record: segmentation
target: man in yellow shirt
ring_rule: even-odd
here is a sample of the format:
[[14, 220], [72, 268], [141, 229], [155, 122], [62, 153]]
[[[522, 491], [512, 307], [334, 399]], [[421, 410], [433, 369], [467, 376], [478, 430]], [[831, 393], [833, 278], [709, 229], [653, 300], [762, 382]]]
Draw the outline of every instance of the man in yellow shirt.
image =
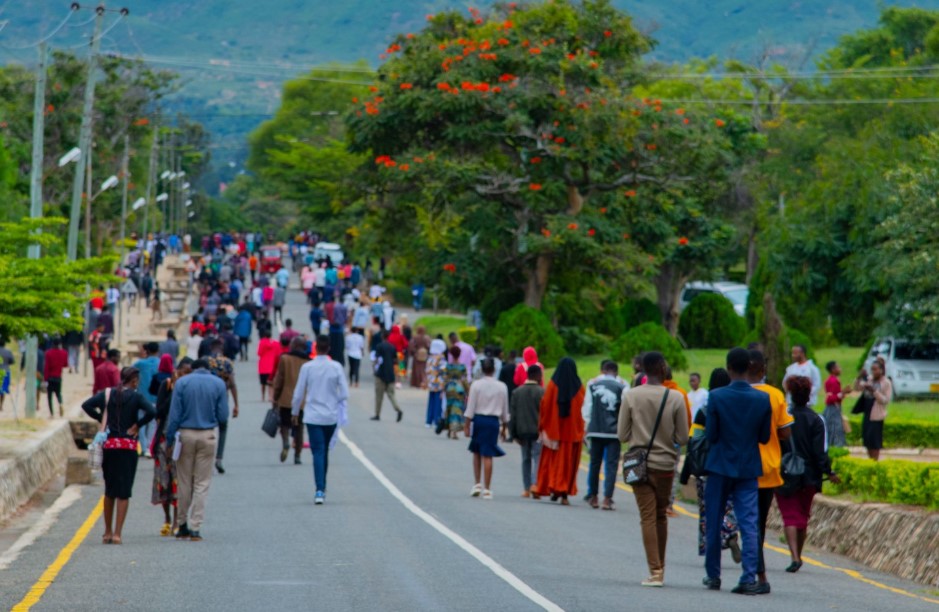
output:
[[770, 396], [772, 419], [770, 439], [767, 444], [761, 444], [759, 448], [762, 460], [763, 474], [758, 480], [758, 512], [759, 550], [757, 574], [759, 585], [765, 585], [765, 591], [769, 592], [769, 584], [767, 579], [763, 548], [769, 511], [772, 504], [775, 489], [783, 484], [781, 473], [781, 453], [780, 441], [789, 439], [794, 419], [788, 412], [784, 393], [778, 389], [765, 383], [766, 361], [761, 350], [749, 350], [750, 368], [748, 374], [748, 380], [755, 389], [765, 392]]

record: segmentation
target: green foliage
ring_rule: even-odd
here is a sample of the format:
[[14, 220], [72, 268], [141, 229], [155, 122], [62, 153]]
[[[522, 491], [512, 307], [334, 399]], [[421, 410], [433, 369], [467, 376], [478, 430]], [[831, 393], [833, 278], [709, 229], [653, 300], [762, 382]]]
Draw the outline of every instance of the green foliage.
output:
[[565, 346], [561, 337], [551, 324], [547, 317], [540, 311], [520, 304], [500, 315], [496, 324], [492, 331], [493, 338], [507, 351], [512, 349], [519, 351], [530, 345], [536, 348], [541, 362], [547, 367], [553, 367], [565, 354]]
[[849, 493], [860, 496], [866, 501], [872, 501], [923, 506], [932, 509], [939, 509], [939, 464], [894, 460], [877, 461], [841, 456], [833, 459], [833, 468], [840, 476], [842, 483], [828, 485], [837, 493]]
[[713, 293], [702, 293], [693, 299], [680, 316], [679, 333], [689, 348], [730, 348], [737, 345], [746, 332], [745, 319], [737, 314], [731, 302], [724, 296]]
[[589, 355], [604, 352], [609, 345], [610, 341], [608, 337], [597, 333], [591, 329], [584, 329], [574, 326], [561, 326], [558, 330], [566, 348], [571, 354], [582, 355]]
[[[110, 283], [114, 278], [105, 272], [114, 264], [110, 258], [93, 258], [67, 262], [63, 256], [47, 255], [39, 259], [27, 259], [25, 255], [28, 244], [40, 244], [44, 250], [60, 245], [66, 219], [46, 218], [42, 220], [24, 220], [19, 223], [0, 223], [0, 234], [4, 237], [0, 244], [0, 314], [0, 336], [21, 338], [35, 334], [59, 334], [82, 327], [85, 300], [84, 286]], [[65, 311], [72, 313], [70, 317], [62, 316]]]
[[[767, 358], [767, 378], [770, 383], [779, 386], [784, 376], [786, 367], [790, 364], [791, 349], [795, 345], [800, 344], [806, 347], [806, 357], [815, 361], [815, 351], [812, 343], [806, 335], [798, 330], [790, 328], [784, 328], [783, 332], [777, 341], [777, 345], [775, 354], [779, 355], [778, 362], [773, 362], [771, 356], [774, 352], [768, 350], [760, 333], [751, 329], [739, 344], [743, 347], [755, 342], [763, 344], [763, 351]], [[817, 364], [821, 370], [825, 364]]]
[[478, 338], [478, 329], [475, 327], [461, 327], [457, 329], [457, 333], [462, 341], [474, 346], [476, 345]]
[[863, 352], [859, 356], [856, 366], [856, 372], [862, 370], [869, 354], [876, 340], [872, 335], [864, 346]]
[[662, 322], [661, 312], [656, 304], [647, 298], [639, 298], [627, 300], [620, 310], [620, 316], [622, 323], [625, 327], [624, 331], [631, 329], [647, 322], [660, 323]]
[[684, 371], [688, 368], [687, 360], [679, 342], [659, 323], [648, 322], [640, 325], [630, 330], [614, 341], [611, 350], [612, 358], [620, 363], [625, 364], [631, 363], [633, 357], [644, 352], [653, 351], [661, 352], [674, 371]]
[[[939, 449], [939, 423], [924, 420], [908, 419], [900, 420], [888, 418], [884, 424], [884, 448], [922, 448]], [[852, 415], [850, 419], [852, 431], [847, 434], [847, 441], [849, 445], [862, 446], [861, 432], [862, 434], [861, 419]]]

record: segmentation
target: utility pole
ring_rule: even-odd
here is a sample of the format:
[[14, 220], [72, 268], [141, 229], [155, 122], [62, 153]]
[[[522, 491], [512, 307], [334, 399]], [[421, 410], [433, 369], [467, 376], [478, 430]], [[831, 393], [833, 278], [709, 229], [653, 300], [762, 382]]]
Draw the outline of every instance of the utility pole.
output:
[[85, 171], [86, 156], [90, 157], [90, 151], [92, 135], [92, 119], [95, 91], [95, 74], [97, 67], [97, 58], [100, 48], [100, 34], [105, 12], [104, 3], [95, 8], [96, 13], [94, 31], [91, 41], [91, 49], [88, 61], [88, 69], [84, 95], [84, 102], [79, 141], [80, 156], [76, 164], [76, 172], [74, 180], [68, 232], [67, 249], [68, 260], [73, 261], [77, 259], [78, 237], [78, 230]]
[[91, 258], [91, 231], [92, 213], [93, 191], [92, 168], [92, 161], [93, 157], [91, 149], [93, 144], [85, 158], [86, 162], [86, 168], [85, 177], [86, 181], [85, 198], [86, 203], [85, 210], [85, 258]]
[[151, 145], [146, 193], [146, 200], [142, 238], [143, 243], [142, 258], [147, 248], [147, 244], [149, 227], [149, 209], [153, 199], [153, 191], [156, 175], [158, 148], [159, 129], [156, 123], [154, 123]]
[[[125, 135], [124, 140], [124, 148], [121, 173], [123, 182], [122, 189], [122, 200], [120, 234], [120, 250], [119, 269], [123, 270], [124, 266], [126, 245], [125, 246], [126, 223], [129, 183], [129, 156], [130, 144], [129, 135]], [[120, 347], [122, 343], [123, 317], [123, 295], [118, 299], [118, 322], [117, 343]]]
[[[30, 215], [31, 219], [40, 219], [43, 213], [42, 182], [44, 151], [44, 120], [47, 52], [45, 43], [40, 43], [39, 48], [39, 61], [37, 78], [35, 87], [34, 104], [32, 156], [30, 191], [31, 200]], [[35, 418], [37, 406], [36, 385], [31, 383], [34, 379], [37, 365], [38, 353], [38, 339], [34, 334], [26, 338], [26, 356], [25, 371], [20, 377], [24, 379], [26, 392], [25, 409], [26, 418]], [[39, 259], [41, 255], [39, 244], [30, 244], [28, 248], [28, 259]]]

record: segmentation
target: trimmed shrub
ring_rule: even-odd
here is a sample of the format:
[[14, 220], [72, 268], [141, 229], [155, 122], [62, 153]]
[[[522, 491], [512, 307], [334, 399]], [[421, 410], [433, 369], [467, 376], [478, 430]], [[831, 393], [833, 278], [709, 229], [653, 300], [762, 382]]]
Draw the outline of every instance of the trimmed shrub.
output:
[[559, 333], [568, 352], [578, 355], [590, 355], [605, 352], [609, 344], [609, 338], [597, 333], [590, 329], [582, 329], [578, 327], [567, 327], [563, 326], [559, 328]]
[[746, 334], [745, 319], [737, 314], [732, 303], [724, 296], [714, 293], [702, 293], [693, 299], [681, 314], [679, 325], [679, 333], [689, 348], [732, 348]]
[[833, 468], [843, 481], [840, 485], [832, 484], [828, 485], [833, 492], [857, 495], [866, 501], [874, 501], [923, 506], [933, 509], [939, 508], [939, 464], [896, 460], [886, 460], [878, 462], [868, 459], [860, 459], [847, 456], [839, 456], [833, 460]]
[[648, 322], [662, 324], [662, 319], [661, 312], [656, 304], [647, 298], [627, 300], [620, 309], [620, 317], [627, 331]]
[[677, 340], [669, 334], [665, 327], [657, 323], [647, 322], [628, 331], [614, 342], [611, 348], [612, 358], [620, 363], [630, 364], [633, 357], [641, 353], [651, 351], [657, 351], [662, 353], [673, 370], [685, 370], [689, 366], [681, 346]]
[[564, 342], [545, 314], [538, 310], [520, 304], [502, 313], [492, 331], [493, 337], [507, 350], [513, 349], [520, 350], [528, 346], [536, 347], [541, 362], [547, 367], [554, 367], [565, 354]]
[[466, 343], [475, 346], [478, 339], [478, 329], [475, 327], [461, 327], [456, 332], [461, 340]]
[[[914, 420], [891, 421], [889, 417], [884, 424], [884, 448], [928, 448], [935, 449], [939, 448], [939, 423]], [[850, 415], [849, 419], [852, 431], [846, 434], [848, 445], [853, 446], [862, 446], [862, 420], [860, 416]], [[850, 412], [850, 407], [845, 406], [845, 413]]]

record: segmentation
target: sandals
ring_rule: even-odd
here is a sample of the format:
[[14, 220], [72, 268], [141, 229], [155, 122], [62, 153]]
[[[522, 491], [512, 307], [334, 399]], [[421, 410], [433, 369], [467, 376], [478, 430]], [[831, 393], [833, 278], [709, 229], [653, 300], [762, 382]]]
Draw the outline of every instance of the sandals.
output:
[[479, 497], [483, 491], [482, 487], [480, 483], [476, 483], [473, 487], [471, 491], [471, 496], [474, 497]]
[[112, 536], [108, 535], [104, 535], [102, 538], [102, 544], [111, 544], [112, 542]]
[[166, 537], [166, 536], [170, 536], [172, 533], [172, 527], [170, 523], [164, 523], [160, 531], [160, 535]]

